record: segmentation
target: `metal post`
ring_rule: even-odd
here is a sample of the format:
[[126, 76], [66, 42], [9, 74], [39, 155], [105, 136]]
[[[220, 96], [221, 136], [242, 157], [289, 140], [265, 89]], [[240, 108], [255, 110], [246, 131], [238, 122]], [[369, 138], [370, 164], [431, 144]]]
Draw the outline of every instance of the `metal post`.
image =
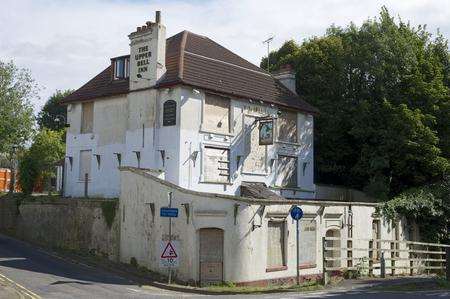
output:
[[300, 283], [299, 262], [299, 220], [296, 220], [296, 247], [297, 259], [296, 263], [297, 275], [296, 280], [298, 286]]
[[385, 263], [384, 252], [381, 252], [380, 265], [380, 273], [381, 271], [380, 276], [381, 278], [385, 278], [386, 274], [385, 272], [386, 268], [385, 267]]
[[[172, 235], [172, 217], [169, 217], [169, 243], [171, 243]], [[170, 264], [169, 262], [168, 273], [168, 284], [171, 284], [172, 278], [172, 273]], [[172, 192], [168, 192], [169, 202], [169, 208], [173, 207], [172, 206]]]
[[84, 197], [87, 198], [88, 198], [88, 184], [89, 174], [87, 173], [85, 173], [84, 191]]

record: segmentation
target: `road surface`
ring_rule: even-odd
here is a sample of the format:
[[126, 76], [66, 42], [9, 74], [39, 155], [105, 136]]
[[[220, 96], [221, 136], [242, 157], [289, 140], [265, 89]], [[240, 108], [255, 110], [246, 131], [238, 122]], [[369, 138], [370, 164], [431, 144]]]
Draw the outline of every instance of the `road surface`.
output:
[[348, 284], [332, 290], [326, 290], [318, 292], [300, 294], [296, 293], [284, 293], [245, 295], [221, 295], [213, 296], [176, 292], [147, 286], [141, 287], [128, 279], [100, 269], [70, 262], [53, 256], [38, 248], [0, 234], [0, 298], [16, 298], [15, 291], [19, 293], [23, 298], [105, 298], [109, 299], [118, 298], [196, 298], [213, 297], [219, 299], [238, 299], [242, 298], [251, 299], [268, 299], [283, 298], [287, 299], [300, 298], [371, 298], [450, 298], [450, 292], [413, 292], [405, 293], [374, 291], [364, 289], [364, 285], [354, 286]]

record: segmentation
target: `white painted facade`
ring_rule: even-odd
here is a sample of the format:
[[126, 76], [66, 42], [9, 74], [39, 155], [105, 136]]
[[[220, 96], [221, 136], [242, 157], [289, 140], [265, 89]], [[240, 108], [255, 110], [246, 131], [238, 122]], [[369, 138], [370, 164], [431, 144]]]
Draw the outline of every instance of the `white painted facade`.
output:
[[[314, 120], [312, 115], [293, 110], [290, 113], [296, 113], [297, 142], [285, 142], [278, 140], [275, 133], [275, 144], [264, 146], [254, 145], [249, 127], [255, 128], [258, 124], [255, 118], [271, 116], [276, 119], [279, 111], [286, 111], [274, 105], [241, 98], [227, 96], [230, 102], [229, 123], [229, 131], [205, 129], [205, 98], [208, 91], [180, 85], [169, 88], [152, 88], [159, 78], [164, 75], [165, 27], [159, 23], [152, 23], [146, 28], [130, 34], [130, 93], [123, 95], [93, 99], [93, 109], [92, 132], [82, 134], [82, 102], [70, 103], [67, 110], [70, 127], [67, 134], [64, 195], [71, 197], [83, 196], [85, 192], [85, 179], [81, 169], [80, 152], [90, 150], [92, 155], [89, 166], [88, 195], [92, 197], [119, 197], [120, 183], [118, 153], [121, 157], [121, 166], [130, 166], [164, 171], [166, 180], [191, 190], [236, 195], [240, 193], [239, 187], [242, 181], [263, 182], [274, 191], [288, 198], [315, 198], [315, 186], [313, 180], [314, 166], [313, 130]], [[205, 178], [205, 150], [207, 146], [229, 149], [229, 181], [224, 183], [210, 182]], [[297, 158], [297, 166], [296, 185], [281, 189], [280, 182], [284, 175], [279, 168], [280, 154]], [[263, 170], [248, 170], [244, 165], [248, 156], [255, 150], [265, 151]], [[176, 104], [176, 124], [172, 126], [163, 126], [163, 104], [168, 100], [174, 100]], [[152, 55], [149, 59], [148, 69], [139, 73], [135, 57], [141, 49], [152, 51]]]
[[[179, 209], [178, 218], [172, 218], [172, 240], [178, 241], [179, 267], [174, 269], [175, 277], [183, 281], [200, 282], [199, 236], [201, 229], [216, 228], [222, 230], [224, 235], [223, 246], [223, 276], [221, 280], [249, 284], [261, 282], [277, 283], [277, 279], [284, 279], [296, 277], [296, 254], [295, 223], [289, 215], [292, 204], [299, 204], [304, 212], [303, 220], [314, 228], [307, 239], [303, 230], [300, 234], [300, 275], [311, 279], [320, 277], [323, 268], [322, 239], [330, 231], [337, 232], [344, 247], [347, 241], [349, 230], [352, 230], [353, 240], [361, 239], [361, 241], [353, 241], [353, 248], [368, 248], [368, 240], [372, 234], [372, 222], [377, 218], [380, 222], [380, 238], [385, 240], [409, 240], [407, 221], [399, 221], [399, 234], [397, 239], [391, 224], [376, 213], [377, 204], [302, 200], [269, 201], [191, 191], [169, 183], [143, 170], [122, 168], [122, 190], [120, 198], [120, 260], [128, 264], [133, 257], [139, 265], [160, 273], [167, 273], [167, 269], [161, 267], [159, 261], [161, 253], [160, 242], [167, 239], [169, 228], [169, 218], [160, 217], [159, 208], [168, 206], [168, 193], [172, 192], [172, 206]], [[268, 268], [268, 223], [275, 220], [284, 222], [285, 227], [284, 235], [285, 243], [285, 266], [275, 269]], [[354, 256], [359, 258], [368, 257], [368, 251], [355, 251]], [[401, 252], [399, 257], [408, 257], [408, 252]], [[347, 251], [343, 251], [340, 256], [347, 256]], [[379, 276], [379, 270], [375, 270], [374, 274]], [[399, 269], [396, 274], [406, 272]], [[401, 260], [396, 266], [403, 265]], [[360, 262], [355, 259], [355, 265]], [[409, 262], [404, 261], [404, 267]]]

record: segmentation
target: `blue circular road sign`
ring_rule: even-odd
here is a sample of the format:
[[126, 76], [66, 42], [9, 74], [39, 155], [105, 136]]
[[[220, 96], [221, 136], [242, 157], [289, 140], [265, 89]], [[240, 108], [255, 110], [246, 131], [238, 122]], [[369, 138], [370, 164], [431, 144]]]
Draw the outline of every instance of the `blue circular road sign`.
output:
[[303, 211], [299, 206], [295, 206], [291, 209], [290, 213], [291, 217], [295, 220], [298, 220], [302, 218], [303, 216]]

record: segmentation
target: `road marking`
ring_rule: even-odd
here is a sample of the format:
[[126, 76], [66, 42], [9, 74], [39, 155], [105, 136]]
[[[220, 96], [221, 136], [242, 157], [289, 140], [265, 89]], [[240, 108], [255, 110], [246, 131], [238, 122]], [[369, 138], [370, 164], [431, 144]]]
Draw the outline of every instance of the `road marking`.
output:
[[12, 280], [5, 276], [0, 273], [0, 279], [6, 280], [8, 282], [14, 286], [18, 289], [23, 293], [28, 296], [32, 299], [41, 299], [41, 297], [18, 283]]

